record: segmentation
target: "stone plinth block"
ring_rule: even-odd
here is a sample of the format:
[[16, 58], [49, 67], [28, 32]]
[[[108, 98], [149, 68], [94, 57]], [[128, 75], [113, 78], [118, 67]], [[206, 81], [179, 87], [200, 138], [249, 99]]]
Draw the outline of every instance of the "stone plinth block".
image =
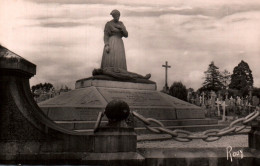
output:
[[99, 87], [116, 88], [131, 89], [135, 89], [152, 90], [156, 90], [156, 84], [147, 84], [141, 83], [123, 82], [123, 85], [120, 81], [102, 80], [80, 80], [75, 83], [75, 89], [82, 88], [90, 87], [91, 86]]
[[259, 122], [253, 125], [252, 126], [251, 130], [248, 134], [248, 140], [249, 146], [250, 148], [260, 150], [260, 140], [259, 142], [260, 138], [260, 125], [259, 125], [260, 123]]
[[128, 128], [120, 127], [122, 128], [110, 127], [103, 127], [99, 128], [98, 132], [94, 134], [94, 152], [99, 153], [106, 153], [125, 152], [135, 152], [136, 150], [137, 136], [133, 128]]
[[86, 163], [90, 165], [98, 165], [103, 166], [107, 165], [114, 166], [145, 166], [145, 158], [141, 155], [136, 152], [120, 152], [116, 153], [87, 153], [85, 157], [86, 158], [83, 158], [84, 163]]

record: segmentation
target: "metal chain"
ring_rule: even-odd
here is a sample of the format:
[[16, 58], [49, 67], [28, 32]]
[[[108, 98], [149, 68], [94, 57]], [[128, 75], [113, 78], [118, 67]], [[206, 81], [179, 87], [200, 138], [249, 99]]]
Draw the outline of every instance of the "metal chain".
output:
[[[189, 131], [178, 129], [172, 130], [168, 129], [159, 121], [155, 119], [151, 118], [146, 118], [134, 111], [132, 111], [133, 116], [135, 117], [144, 123], [146, 128], [151, 131], [158, 134], [163, 133], [171, 135], [173, 139], [174, 139], [181, 142], [188, 142], [194, 139], [202, 139], [203, 141], [210, 142], [218, 140], [223, 136], [232, 133], [237, 133], [242, 130], [246, 128], [246, 125], [258, 117], [260, 113], [260, 111], [259, 107], [256, 107], [255, 111], [251, 113], [245, 117], [237, 119], [230, 123], [228, 127], [221, 129], [211, 129], [198, 133], [194, 133]], [[158, 127], [151, 127], [152, 122], [158, 125]]]
[[97, 132], [101, 122], [104, 115], [104, 112], [99, 112], [98, 115], [97, 121], [96, 121], [94, 129], [94, 133]]

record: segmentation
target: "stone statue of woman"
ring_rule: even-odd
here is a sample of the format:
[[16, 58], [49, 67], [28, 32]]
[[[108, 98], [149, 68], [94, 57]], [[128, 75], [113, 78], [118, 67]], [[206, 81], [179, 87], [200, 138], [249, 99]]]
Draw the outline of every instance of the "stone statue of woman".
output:
[[122, 38], [123, 37], [128, 37], [128, 33], [123, 23], [124, 22], [119, 21], [120, 16], [120, 12], [118, 10], [114, 10], [109, 14], [111, 14], [113, 18], [114, 19], [106, 23], [104, 31], [104, 42], [105, 46], [104, 47], [101, 65], [101, 69], [110, 68], [117, 68], [122, 69], [127, 71], [126, 59], [124, 45]]
[[[102, 78], [107, 80], [109, 75], [109, 78], [116, 79], [122, 81], [135, 81], [135, 82], [141, 79], [148, 80], [151, 76], [151, 74], [147, 74], [146, 76], [142, 76], [142, 75], [127, 71], [127, 67], [126, 60], [124, 45], [122, 38], [123, 37], [128, 37], [128, 33], [124, 25], [121, 21], [119, 21], [120, 16], [120, 12], [118, 10], [114, 10], [109, 14], [111, 14], [113, 18], [114, 19], [106, 23], [104, 31], [104, 41], [105, 45], [104, 47], [101, 65], [101, 69], [94, 69], [92, 73], [95, 79], [97, 75], [102, 76], [99, 79], [106, 75], [106, 77]], [[146, 81], [146, 83], [155, 83], [151, 81], [150, 81]]]

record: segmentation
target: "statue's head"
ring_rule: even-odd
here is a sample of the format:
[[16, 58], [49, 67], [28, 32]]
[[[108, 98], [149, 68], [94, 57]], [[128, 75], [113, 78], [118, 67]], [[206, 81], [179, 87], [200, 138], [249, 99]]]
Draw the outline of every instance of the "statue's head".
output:
[[115, 22], [118, 22], [120, 17], [120, 12], [116, 9], [114, 10], [109, 14], [112, 15], [113, 18]]

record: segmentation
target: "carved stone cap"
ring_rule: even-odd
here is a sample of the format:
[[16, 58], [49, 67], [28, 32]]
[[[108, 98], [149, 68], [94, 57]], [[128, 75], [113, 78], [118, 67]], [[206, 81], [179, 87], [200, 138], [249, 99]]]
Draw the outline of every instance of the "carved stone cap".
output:
[[1, 73], [11, 73], [9, 72], [16, 73], [25, 74], [26, 76], [31, 77], [36, 74], [36, 65], [32, 63], [18, 55], [4, 47], [0, 45], [0, 69]]

